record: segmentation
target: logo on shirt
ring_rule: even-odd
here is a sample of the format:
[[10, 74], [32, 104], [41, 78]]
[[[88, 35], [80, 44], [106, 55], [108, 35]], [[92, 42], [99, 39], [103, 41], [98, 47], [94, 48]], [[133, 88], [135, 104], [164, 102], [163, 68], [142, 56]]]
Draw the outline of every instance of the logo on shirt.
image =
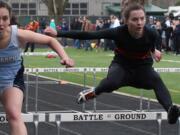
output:
[[18, 56], [9, 56], [7, 57], [0, 57], [0, 63], [3, 63], [1, 64], [5, 63], [4, 64], [9, 63], [15, 62], [18, 58]]

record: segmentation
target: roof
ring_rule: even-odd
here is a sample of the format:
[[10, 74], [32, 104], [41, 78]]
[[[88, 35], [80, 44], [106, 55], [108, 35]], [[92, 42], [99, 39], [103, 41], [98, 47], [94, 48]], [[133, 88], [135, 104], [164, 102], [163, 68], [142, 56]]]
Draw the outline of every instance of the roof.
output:
[[[167, 9], [163, 9], [157, 6], [150, 4], [151, 5], [146, 5], [144, 6], [145, 8], [146, 13], [147, 12], [152, 12], [150, 13], [155, 12], [158, 13], [156, 12], [164, 13], [168, 11]], [[116, 13], [120, 13], [121, 9], [120, 5], [111, 5], [113, 6], [108, 6], [106, 7], [108, 11]]]
[[176, 17], [179, 16], [180, 18], [180, 11], [176, 12], [172, 14]]
[[173, 13], [174, 16], [177, 17], [175, 16], [180, 16], [180, 6], [170, 6], [168, 9], [168, 13], [167, 14]]

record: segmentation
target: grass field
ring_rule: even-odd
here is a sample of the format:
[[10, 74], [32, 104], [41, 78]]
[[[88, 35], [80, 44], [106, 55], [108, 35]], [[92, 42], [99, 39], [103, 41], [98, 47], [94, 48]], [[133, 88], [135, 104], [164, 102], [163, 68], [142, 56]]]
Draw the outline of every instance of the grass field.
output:
[[[109, 51], [105, 52], [102, 50], [85, 51], [81, 49], [70, 48], [66, 48], [67, 53], [74, 59], [76, 63], [76, 67], [108, 67], [113, 57], [113, 52]], [[160, 75], [169, 89], [173, 99], [173, 102], [180, 104], [180, 73], [161, 73]], [[43, 56], [24, 56], [24, 62], [26, 67], [62, 67], [59, 63], [59, 58], [48, 59]], [[43, 73], [42, 75], [55, 78], [58, 79], [66, 80], [72, 82], [85, 85], [84, 84], [84, 74], [82, 73]], [[172, 54], [163, 54], [163, 58], [161, 62], [160, 63], [156, 63], [155, 62], [154, 67], [161, 67], [163, 68], [168, 67], [173, 67], [180, 68], [180, 56], [175, 56]], [[96, 82], [94, 82], [94, 78], [93, 74], [89, 73], [86, 76], [86, 85], [94, 86], [98, 84], [100, 80], [104, 78], [107, 75], [104, 73], [97, 73], [96, 76]], [[136, 95], [140, 96], [140, 90], [130, 87], [124, 87], [117, 90], [119, 91], [130, 94]], [[146, 97], [155, 98], [154, 93], [153, 91], [144, 91], [144, 94]], [[39, 52], [40, 51], [50, 51], [52, 50], [44, 49], [36, 49], [35, 51]]]

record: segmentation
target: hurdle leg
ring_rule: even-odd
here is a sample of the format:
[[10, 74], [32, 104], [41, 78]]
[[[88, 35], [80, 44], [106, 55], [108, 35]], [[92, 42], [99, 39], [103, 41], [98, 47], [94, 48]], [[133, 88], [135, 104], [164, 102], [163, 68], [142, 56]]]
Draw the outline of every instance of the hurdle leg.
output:
[[35, 93], [35, 111], [37, 114], [38, 110], [38, 89], [39, 81], [38, 70], [36, 73], [36, 80]]
[[[87, 71], [86, 72], [87, 69], [85, 67], [84, 72], [84, 90], [86, 87], [86, 83], [87, 75], [86, 77]], [[82, 112], [85, 112], [85, 103], [83, 103], [82, 106]]]
[[[94, 89], [96, 86], [96, 69], [93, 69], [93, 77]], [[93, 107], [95, 113], [97, 109], [97, 107], [96, 109], [97, 103], [96, 98], [94, 98], [93, 101]]]
[[178, 135], [180, 135], [180, 116], [178, 119]]
[[60, 131], [61, 121], [61, 115], [56, 115], [56, 123], [57, 131], [57, 135], [60, 135]]
[[39, 119], [39, 115], [38, 114], [34, 114], [33, 118], [34, 124], [34, 135], [38, 135], [38, 131]]
[[140, 103], [139, 108], [141, 112], [143, 109], [143, 89], [141, 89], [140, 92]]
[[162, 114], [161, 113], [157, 113], [157, 118], [158, 128], [157, 135], [162, 135], [162, 130], [161, 132], [162, 126]]
[[25, 111], [27, 114], [28, 110], [28, 103], [29, 89], [29, 83], [28, 85], [29, 81], [29, 73], [27, 71], [26, 78], [26, 84], [25, 97]]
[[149, 112], [151, 107], [150, 106], [151, 100], [152, 99], [148, 98], [147, 105], [147, 109]]

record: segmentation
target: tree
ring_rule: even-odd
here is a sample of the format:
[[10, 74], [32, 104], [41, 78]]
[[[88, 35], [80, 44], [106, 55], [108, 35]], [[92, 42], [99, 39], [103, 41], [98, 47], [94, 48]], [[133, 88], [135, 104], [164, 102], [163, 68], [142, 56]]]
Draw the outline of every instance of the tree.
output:
[[177, 1], [175, 5], [178, 6], [180, 6], [180, 0], [178, 1]]
[[68, 1], [69, 0], [41, 0], [47, 5], [48, 9], [48, 14], [51, 15], [63, 15], [63, 12]]

